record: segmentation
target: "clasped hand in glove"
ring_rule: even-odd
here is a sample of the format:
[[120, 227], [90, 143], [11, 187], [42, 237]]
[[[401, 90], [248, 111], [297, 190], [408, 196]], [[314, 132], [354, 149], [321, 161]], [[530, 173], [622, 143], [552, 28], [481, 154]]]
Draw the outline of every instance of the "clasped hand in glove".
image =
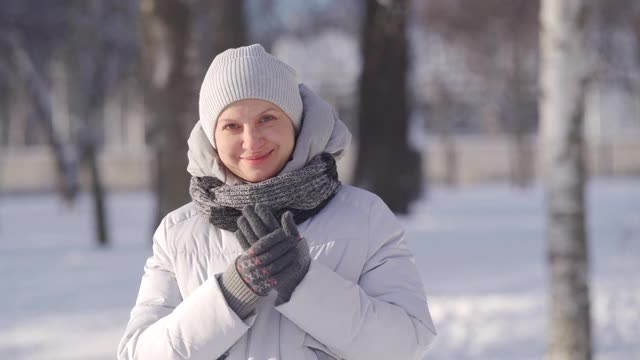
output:
[[[282, 216], [280, 225], [267, 206], [258, 203], [255, 207], [250, 205], [245, 206], [242, 211], [242, 215], [238, 220], [238, 229], [235, 233], [238, 240], [245, 250], [220, 278], [221, 287], [229, 304], [240, 317], [244, 318], [252, 311], [259, 296], [266, 296], [273, 288], [278, 294], [276, 305], [289, 301], [292, 293], [307, 273], [311, 260], [308, 246], [305, 239], [301, 238], [291, 212], [287, 212]], [[237, 280], [241, 278], [242, 284]]]

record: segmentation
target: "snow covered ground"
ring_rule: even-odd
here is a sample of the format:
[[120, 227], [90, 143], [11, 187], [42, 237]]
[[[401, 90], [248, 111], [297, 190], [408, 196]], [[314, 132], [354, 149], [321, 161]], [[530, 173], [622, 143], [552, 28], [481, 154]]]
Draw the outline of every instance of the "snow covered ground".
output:
[[[112, 359], [136, 295], [144, 260], [150, 253], [152, 199], [149, 193], [111, 194], [108, 202], [113, 244], [108, 250], [93, 246], [90, 198], [83, 196], [73, 208], [67, 208], [53, 195], [13, 195], [0, 198], [0, 359]], [[540, 188], [520, 190], [501, 185], [466, 187], [458, 190], [434, 189], [427, 199], [415, 204], [413, 214], [402, 219], [428, 294], [432, 314], [440, 336], [426, 359], [541, 359], [544, 353], [547, 319], [543, 197]], [[640, 181], [634, 180], [593, 181], [589, 188], [589, 226], [591, 243], [593, 312], [596, 359], [640, 359]]]

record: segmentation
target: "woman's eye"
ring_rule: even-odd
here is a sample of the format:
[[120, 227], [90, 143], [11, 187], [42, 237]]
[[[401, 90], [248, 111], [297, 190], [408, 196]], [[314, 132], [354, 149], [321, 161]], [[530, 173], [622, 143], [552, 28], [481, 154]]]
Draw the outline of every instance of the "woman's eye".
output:
[[236, 124], [226, 124], [223, 126], [223, 130], [233, 130], [238, 128], [240, 127]]
[[268, 122], [276, 119], [276, 117], [272, 115], [266, 115], [261, 118], [261, 122]]

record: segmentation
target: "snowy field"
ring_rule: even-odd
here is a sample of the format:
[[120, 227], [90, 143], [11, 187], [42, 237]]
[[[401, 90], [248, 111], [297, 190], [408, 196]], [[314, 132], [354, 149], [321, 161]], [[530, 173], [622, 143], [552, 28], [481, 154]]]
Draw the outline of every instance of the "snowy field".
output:
[[[108, 250], [93, 246], [90, 198], [83, 196], [73, 208], [64, 207], [54, 195], [14, 195], [0, 197], [0, 359], [33, 359], [44, 360], [67, 359], [114, 359], [117, 345], [136, 295], [144, 261], [149, 254], [153, 202], [149, 193], [112, 194], [108, 200], [109, 220], [113, 244]], [[427, 200], [417, 203], [411, 216], [402, 219], [424, 281], [439, 337], [426, 359], [476, 359], [499, 360], [541, 359], [544, 353], [547, 319], [543, 199], [541, 189], [518, 190], [499, 185], [463, 188], [458, 190], [434, 189]], [[596, 359], [631, 360], [640, 358], [640, 180], [603, 180], [591, 182], [588, 195], [594, 329]]]

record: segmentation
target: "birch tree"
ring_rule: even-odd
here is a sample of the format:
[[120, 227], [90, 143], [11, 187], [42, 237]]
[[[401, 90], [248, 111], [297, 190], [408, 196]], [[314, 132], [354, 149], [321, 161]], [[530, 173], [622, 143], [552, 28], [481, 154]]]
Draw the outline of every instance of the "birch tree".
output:
[[589, 286], [589, 268], [585, 206], [585, 186], [586, 180], [584, 158], [583, 122], [585, 96], [589, 77], [586, 47], [586, 28], [590, 14], [590, 0], [542, 0], [540, 13], [541, 31], [540, 41], [541, 51], [540, 81], [542, 94], [540, 103], [541, 127], [541, 148], [544, 153], [543, 165], [547, 207], [547, 221], [548, 261], [550, 288], [550, 327], [548, 342], [548, 358], [552, 360], [578, 359], [583, 360], [592, 358]]

